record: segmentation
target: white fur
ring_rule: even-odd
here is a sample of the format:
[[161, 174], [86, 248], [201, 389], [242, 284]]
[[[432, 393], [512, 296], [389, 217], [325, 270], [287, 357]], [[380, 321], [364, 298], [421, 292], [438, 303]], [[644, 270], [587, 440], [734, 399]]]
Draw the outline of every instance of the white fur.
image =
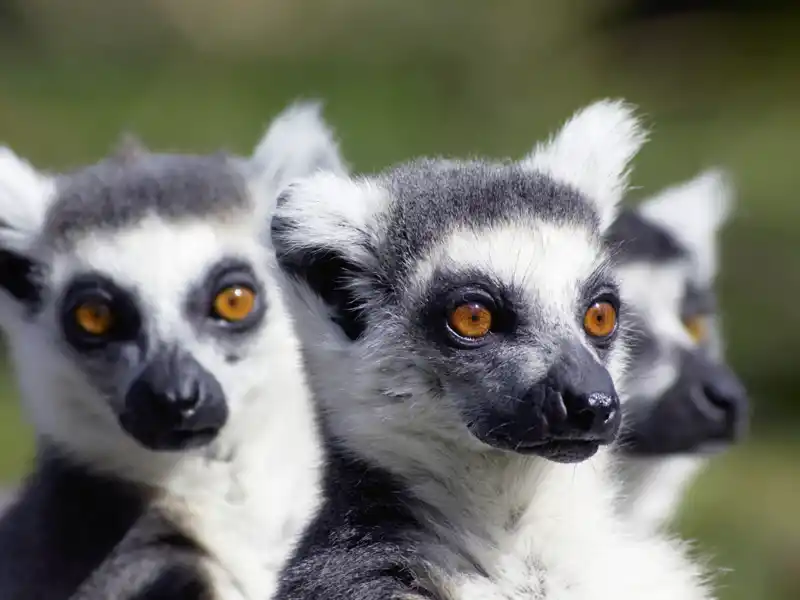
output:
[[624, 483], [624, 492], [621, 497], [621, 509], [636, 527], [643, 531], [655, 531], [668, 525], [675, 516], [676, 510], [689, 486], [700, 473], [707, 462], [704, 456], [685, 455], [654, 458], [636, 458], [628, 457], [618, 461], [619, 476]]
[[664, 228], [688, 248], [695, 261], [697, 280], [708, 283], [712, 280], [717, 270], [717, 232], [727, 221], [733, 209], [734, 199], [734, 190], [730, 175], [724, 170], [717, 168], [707, 170], [691, 180], [671, 187], [642, 203], [637, 209], [643, 217]]
[[614, 220], [617, 205], [627, 189], [629, 170], [628, 165], [646, 140], [646, 133], [634, 115], [633, 108], [624, 102], [606, 99], [595, 103], [575, 113], [557, 134], [548, 141], [537, 145], [523, 161], [525, 165], [575, 187], [593, 204], [598, 211], [603, 230]]
[[[322, 117], [322, 103], [318, 101], [298, 101], [285, 109], [273, 120], [262, 138], [255, 147], [251, 160], [258, 174], [258, 182], [269, 190], [270, 197], [274, 199], [292, 181], [307, 176], [316, 169], [341, 173], [347, 172], [348, 168], [341, 155], [334, 132]], [[318, 161], [318, 166], [311, 165], [310, 161]]]
[[[32, 242], [55, 192], [55, 182], [50, 176], [37, 171], [25, 160], [6, 147], [0, 147], [0, 248], [24, 253]], [[11, 327], [21, 317], [19, 305], [0, 290], [0, 327]]]
[[295, 222], [298, 234], [292, 237], [293, 250], [298, 250], [307, 246], [328, 245], [335, 247], [347, 247], [355, 259], [370, 262], [369, 254], [357, 251], [365, 236], [372, 244], [377, 245], [383, 236], [380, 226], [380, 218], [392, 200], [388, 192], [368, 179], [351, 179], [332, 172], [320, 172], [292, 185], [293, 197], [302, 197], [305, 201], [288, 203], [279, 210], [282, 216]]
[[[258, 240], [262, 222], [246, 214], [237, 219], [187, 221], [180, 224], [164, 222], [152, 216], [130, 230], [89, 234], [65, 254], [56, 253], [36, 232], [44, 213], [31, 210], [26, 221], [17, 211], [8, 213], [16, 232], [24, 232], [26, 253], [48, 265], [45, 281], [52, 293], [45, 298], [43, 311], [35, 318], [4, 322], [26, 410], [40, 438], [47, 438], [86, 467], [151, 487], [158, 492], [157, 504], [167, 513], [184, 514], [184, 523], [211, 554], [213, 571], [218, 574], [220, 586], [234, 586], [245, 599], [269, 599], [276, 586], [278, 574], [317, 505], [322, 452], [297, 340], [274, 273], [274, 259]], [[70, 351], [59, 337], [54, 300], [71, 275], [88, 270], [100, 271], [138, 295], [148, 332], [165, 342], [178, 342], [218, 379], [228, 399], [230, 417], [219, 437], [206, 448], [182, 452], [151, 452], [132, 440], [119, 426], [107, 398], [93, 387], [75, 366]], [[205, 270], [224, 256], [236, 256], [249, 261], [265, 285], [268, 306], [264, 330], [243, 345], [239, 362], [227, 362], [222, 349], [188, 325], [182, 312], [186, 295]], [[34, 171], [17, 191], [35, 206], [51, 188], [41, 185], [36, 195]], [[0, 182], [0, 190], [12, 189], [10, 183]], [[122, 390], [128, 382], [117, 382]], [[263, 194], [261, 203], [271, 201]]]

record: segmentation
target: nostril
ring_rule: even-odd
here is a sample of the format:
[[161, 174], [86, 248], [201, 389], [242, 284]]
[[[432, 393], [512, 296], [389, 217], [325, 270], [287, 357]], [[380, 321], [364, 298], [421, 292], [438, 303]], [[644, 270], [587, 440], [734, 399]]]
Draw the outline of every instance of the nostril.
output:
[[596, 417], [595, 412], [588, 408], [584, 408], [571, 415], [570, 421], [574, 430], [584, 433], [590, 432], [595, 426]]
[[617, 410], [612, 408], [607, 411], [601, 417], [601, 424], [605, 427], [613, 424], [617, 417]]
[[567, 399], [568, 420], [570, 427], [574, 433], [583, 434], [593, 434], [602, 435], [614, 428], [618, 418], [618, 409], [613, 398], [605, 394], [595, 393], [586, 396], [573, 396]]
[[200, 396], [196, 393], [192, 393], [187, 395], [179, 395], [173, 396], [170, 400], [175, 409], [184, 417], [188, 417], [194, 414], [200, 402]]
[[713, 406], [730, 416], [734, 417], [744, 405], [745, 401], [740, 399], [740, 395], [731, 390], [724, 390], [712, 385], [706, 385], [702, 387], [703, 397]]

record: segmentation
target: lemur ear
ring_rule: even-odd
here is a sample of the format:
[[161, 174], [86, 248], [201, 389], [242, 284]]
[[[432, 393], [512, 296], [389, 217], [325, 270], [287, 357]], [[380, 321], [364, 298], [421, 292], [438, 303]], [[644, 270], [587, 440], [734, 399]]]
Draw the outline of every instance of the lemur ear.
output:
[[716, 249], [718, 232], [727, 221], [732, 213], [735, 202], [735, 192], [731, 176], [722, 168], [713, 168], [705, 171], [689, 181], [667, 188], [656, 195], [644, 201], [636, 209], [642, 217], [666, 230], [688, 249], [694, 257], [698, 267], [700, 276], [706, 278], [713, 277], [716, 270]]
[[319, 171], [325, 171], [345, 175], [350, 171], [342, 156], [332, 128], [322, 118], [322, 103], [318, 101], [301, 101], [290, 105], [274, 119], [257, 145], [250, 160], [253, 178], [261, 199], [266, 203], [264, 213], [271, 215], [277, 195], [291, 182]]
[[272, 223], [272, 239], [280, 266], [285, 272], [306, 285], [326, 306], [332, 318], [350, 339], [356, 339], [364, 330], [357, 285], [375, 271], [376, 216], [381, 206], [387, 201], [388, 193], [380, 187], [329, 172], [320, 172], [315, 175], [292, 183], [280, 196]]
[[34, 303], [39, 299], [40, 293], [36, 277], [38, 267], [31, 253], [31, 246], [44, 220], [47, 208], [55, 193], [55, 183], [53, 178], [37, 171], [26, 161], [19, 157], [6, 147], [0, 147], [0, 289], [17, 301], [27, 304]]
[[646, 140], [647, 135], [634, 113], [633, 107], [621, 101], [605, 99], [592, 104], [575, 113], [560, 130], [546, 142], [538, 144], [522, 161], [523, 166], [545, 174], [580, 191], [594, 206], [598, 214], [603, 232], [615, 218], [617, 208], [627, 189], [629, 174], [629, 164]]
[[120, 163], [129, 163], [147, 154], [148, 150], [139, 137], [130, 132], [126, 132], [121, 135], [112, 152], [111, 159]]

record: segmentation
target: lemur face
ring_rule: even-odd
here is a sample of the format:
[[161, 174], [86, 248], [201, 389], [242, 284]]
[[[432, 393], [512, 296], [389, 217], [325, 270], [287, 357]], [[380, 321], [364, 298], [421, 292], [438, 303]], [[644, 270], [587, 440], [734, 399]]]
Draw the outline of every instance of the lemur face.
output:
[[740, 437], [747, 425], [749, 411], [746, 390], [723, 360], [713, 285], [716, 268], [716, 240], [718, 229], [726, 219], [731, 192], [723, 174], [712, 171], [682, 185], [670, 189], [635, 209], [622, 213], [609, 233], [610, 242], [617, 247], [618, 273], [625, 296], [635, 314], [630, 336], [631, 352], [626, 423], [621, 441], [622, 450], [633, 455], [653, 455], [703, 452], [724, 446]]
[[[40, 399], [35, 411], [68, 414], [87, 426], [132, 437], [143, 447], [157, 451], [184, 450], [211, 444], [255, 398], [254, 365], [265, 366], [270, 348], [280, 347], [287, 328], [269, 317], [276, 298], [268, 269], [270, 262], [256, 223], [263, 218], [237, 167], [225, 158], [146, 154], [119, 162], [107, 161], [60, 178], [51, 186], [42, 224], [24, 245], [3, 247], [4, 276], [1, 281], [20, 317], [10, 328], [17, 365], [28, 374], [20, 379], [29, 396]], [[69, 405], [54, 411], [53, 402]]]
[[[620, 425], [619, 399], [614, 382], [620, 371], [622, 351], [616, 340], [624, 315], [603, 249], [602, 234], [621, 192], [627, 162], [642, 141], [635, 122], [623, 105], [599, 102], [573, 118], [558, 135], [518, 165], [443, 160], [413, 162], [376, 177], [355, 179], [332, 174], [315, 176], [289, 189], [279, 202], [272, 232], [282, 267], [299, 281], [306, 303], [329, 317], [348, 342], [346, 371], [353, 375], [347, 392], [379, 397], [378, 405], [403, 405], [408, 414], [462, 445], [535, 455], [561, 462], [581, 461], [615, 439]], [[314, 340], [305, 340], [313, 356]]]

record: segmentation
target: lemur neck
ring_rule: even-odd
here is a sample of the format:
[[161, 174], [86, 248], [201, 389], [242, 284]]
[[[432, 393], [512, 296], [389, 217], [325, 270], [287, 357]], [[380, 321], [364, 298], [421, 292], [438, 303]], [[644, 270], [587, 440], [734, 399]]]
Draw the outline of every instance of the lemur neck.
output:
[[363, 422], [355, 428], [351, 422], [341, 437], [356, 453], [390, 472], [406, 484], [409, 491], [435, 514], [450, 522], [448, 526], [481, 537], [495, 538], [498, 532], [510, 532], [518, 526], [525, 528], [531, 520], [541, 521], [579, 518], [586, 519], [597, 511], [599, 519], [612, 511], [616, 488], [608, 476], [609, 452], [604, 447], [593, 457], [580, 463], [560, 464], [535, 456], [528, 456], [461, 443], [437, 434], [435, 428], [410, 427], [400, 419], [381, 413], [382, 422], [380, 427]]

